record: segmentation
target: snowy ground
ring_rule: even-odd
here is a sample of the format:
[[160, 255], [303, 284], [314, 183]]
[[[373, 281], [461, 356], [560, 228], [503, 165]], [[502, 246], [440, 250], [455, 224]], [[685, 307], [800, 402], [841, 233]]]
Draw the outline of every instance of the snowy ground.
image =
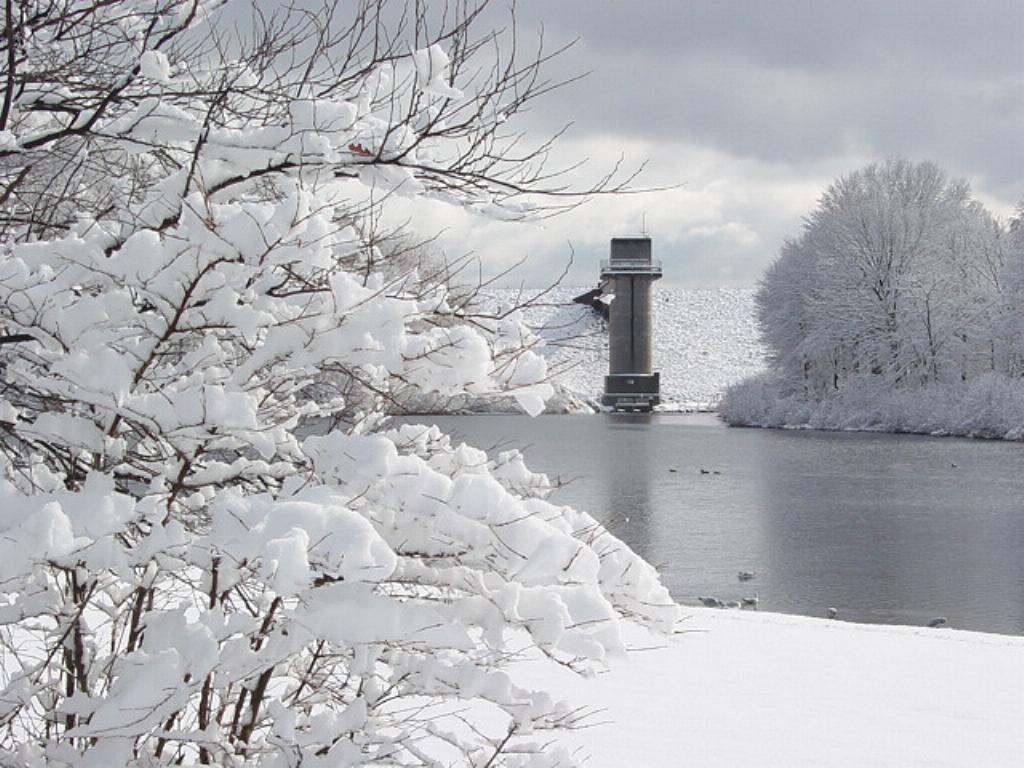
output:
[[[551, 669], [525, 668], [521, 674], [532, 684], [546, 684], [575, 701], [602, 711], [596, 719], [608, 723], [572, 733], [568, 739], [590, 755], [589, 768], [704, 766], [858, 766], [1021, 766], [1024, 746], [1024, 638], [959, 631], [871, 625], [735, 610], [688, 609], [689, 618], [679, 625], [684, 632], [659, 649], [639, 651], [613, 663], [611, 671], [591, 680], [580, 680], [567, 673], [553, 679]], [[636, 629], [630, 645], [649, 646], [653, 641]]]
[[[707, 410], [714, 406], [725, 387], [761, 370], [765, 364], [753, 315], [753, 289], [689, 289], [660, 286], [657, 282], [654, 286], [654, 368], [661, 372], [662, 401], [684, 409]], [[605, 322], [589, 307], [572, 303], [572, 298], [585, 292], [590, 287], [559, 287], [526, 312], [527, 323], [548, 341], [542, 351], [557, 382], [586, 398], [599, 397], [608, 368], [608, 340]], [[488, 292], [500, 301], [512, 301], [521, 294], [511, 290], [495, 290]]]

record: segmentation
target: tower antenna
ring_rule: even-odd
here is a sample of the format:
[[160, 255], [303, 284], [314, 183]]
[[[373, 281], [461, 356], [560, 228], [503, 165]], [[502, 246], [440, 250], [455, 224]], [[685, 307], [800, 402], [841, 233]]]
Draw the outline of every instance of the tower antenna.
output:
[[642, 212], [642, 236], [646, 238], [648, 234], [646, 226], [646, 212]]

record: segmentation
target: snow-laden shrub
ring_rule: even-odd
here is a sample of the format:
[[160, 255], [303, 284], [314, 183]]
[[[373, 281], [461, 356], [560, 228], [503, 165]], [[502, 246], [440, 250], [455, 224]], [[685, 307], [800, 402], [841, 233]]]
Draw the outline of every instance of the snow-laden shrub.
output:
[[564, 766], [575, 762], [542, 732], [573, 725], [580, 709], [515, 684], [503, 667], [525, 648], [583, 672], [623, 650], [619, 629], [625, 617], [667, 631], [677, 612], [653, 571], [588, 515], [544, 501], [549, 485], [512, 452], [493, 458], [420, 426], [388, 431], [383, 413], [409, 391], [461, 398], [505, 393], [534, 414], [551, 392], [543, 363], [515, 312], [468, 318], [443, 279], [396, 265], [371, 228], [382, 198], [427, 194], [481, 211], [521, 216], [511, 197], [541, 185], [547, 144], [507, 156], [499, 128], [533, 97], [542, 58], [494, 64], [491, 32], [475, 33], [476, 12], [462, 6], [437, 16], [417, 7], [413, 24], [369, 1], [314, 14], [288, 8], [256, 17], [250, 39], [232, 15], [217, 29], [218, 1], [14, 3], [22, 28], [5, 44], [17, 46], [13, 85], [0, 96], [0, 233], [0, 764], [16, 766], [148, 766], [194, 764], [285, 766], [425, 765]]
[[[436, 428], [406, 426], [386, 434], [357, 436], [334, 433], [305, 440], [313, 475], [288, 479], [278, 493], [248, 494], [232, 487], [207, 493], [202, 521], [185, 524], [170, 516], [160, 493], [136, 499], [117, 491], [111, 476], [91, 473], [80, 491], [55, 491], [27, 496], [0, 480], [0, 564], [6, 601], [0, 612], [5, 663], [0, 715], [14, 738], [3, 747], [4, 764], [133, 765], [175, 764], [182, 755], [217, 764], [238, 763], [352, 765], [433, 758], [486, 763], [500, 743], [530, 753], [531, 733], [574, 724], [576, 709], [516, 685], [501, 667], [527, 637], [554, 660], [582, 669], [624, 650], [618, 627], [622, 614], [669, 631], [676, 611], [653, 571], [587, 515], [522, 494], [545, 491], [546, 479], [528, 472], [515, 452], [490, 462], [481, 451], [451, 444]], [[565, 764], [569, 757], [556, 749], [535, 760], [522, 755], [508, 764]], [[492, 709], [490, 730], [477, 731], [466, 724]], [[456, 701], [476, 702], [467, 715]]]
[[783, 426], [795, 419], [794, 411], [803, 412], [805, 419], [810, 417], [809, 409], [802, 400], [790, 394], [784, 395], [779, 393], [785, 389], [783, 385], [772, 372], [768, 371], [756, 375], [726, 388], [718, 404], [717, 411], [720, 417], [729, 424], [765, 427], [774, 427]]
[[990, 374], [971, 381], [952, 414], [953, 420], [950, 432], [956, 434], [968, 434], [981, 437], [994, 437], [1013, 440], [1024, 440], [1024, 379], [1012, 379], [995, 374]]
[[728, 424], [767, 427], [804, 427], [828, 430], [884, 431], [939, 435], [953, 435], [1014, 440], [1024, 439], [1024, 381], [992, 373], [959, 385], [937, 383], [910, 389], [892, 389], [877, 379], [853, 380], [845, 387], [817, 400], [810, 400], [789, 393], [769, 374], [734, 385], [726, 391], [718, 412]]

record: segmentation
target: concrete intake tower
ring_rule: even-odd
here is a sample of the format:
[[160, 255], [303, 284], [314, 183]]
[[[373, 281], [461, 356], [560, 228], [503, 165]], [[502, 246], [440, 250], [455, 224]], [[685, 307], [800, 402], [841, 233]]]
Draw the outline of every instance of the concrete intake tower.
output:
[[649, 411], [660, 402], [660, 378], [658, 372], [652, 372], [652, 346], [651, 291], [653, 281], [662, 277], [661, 262], [652, 261], [651, 241], [648, 237], [636, 238], [615, 238], [611, 239], [610, 258], [601, 264], [602, 294], [613, 296], [609, 305], [609, 373], [606, 377], [602, 404], [621, 410]]

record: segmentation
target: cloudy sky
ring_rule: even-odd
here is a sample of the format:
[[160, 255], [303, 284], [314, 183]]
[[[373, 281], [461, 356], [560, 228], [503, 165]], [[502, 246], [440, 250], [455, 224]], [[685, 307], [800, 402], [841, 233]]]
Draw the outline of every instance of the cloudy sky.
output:
[[557, 276], [573, 251], [570, 284], [591, 284], [610, 237], [639, 235], [644, 220], [669, 281], [688, 286], [752, 286], [787, 235], [798, 233], [801, 219], [830, 180], [875, 160], [896, 156], [936, 162], [952, 176], [969, 178], [976, 195], [998, 216], [1009, 216], [1024, 193], [1024, 4], [1021, 0], [750, 0], [731, 2], [720, 0], [519, 0], [520, 25], [528, 32], [542, 24], [551, 44], [580, 39], [549, 71], [553, 77], [591, 74], [537, 106], [523, 124], [541, 136], [570, 121], [574, 125], [556, 155], [568, 162], [587, 156], [594, 176], [623, 154], [629, 163], [649, 162], [641, 183], [652, 186], [682, 185], [673, 190], [635, 197], [598, 199], [565, 216], [536, 225], [501, 225], [433, 209], [424, 216], [422, 226], [447, 227], [443, 242], [451, 253], [474, 250], [490, 270], [527, 256], [516, 279], [537, 286]]

